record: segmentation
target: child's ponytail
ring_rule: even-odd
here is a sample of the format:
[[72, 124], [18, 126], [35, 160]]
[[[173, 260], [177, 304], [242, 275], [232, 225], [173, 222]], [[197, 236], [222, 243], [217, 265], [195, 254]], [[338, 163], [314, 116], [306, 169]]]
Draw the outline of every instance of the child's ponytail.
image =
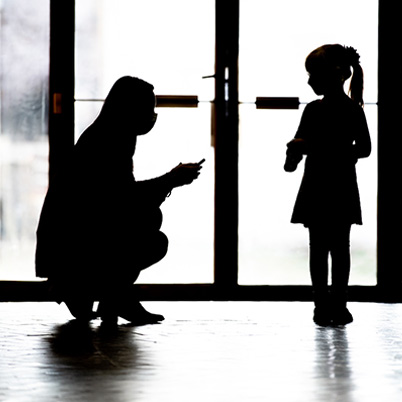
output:
[[347, 55], [348, 63], [353, 69], [353, 73], [350, 84], [349, 91], [351, 98], [357, 102], [360, 106], [364, 107], [363, 95], [364, 79], [363, 74], [363, 70], [361, 66], [359, 61], [360, 57], [356, 50], [350, 46], [345, 48]]
[[[359, 61], [360, 57], [356, 50], [352, 47], [346, 47], [339, 44], [326, 44], [314, 50], [307, 56], [305, 64], [307, 71], [310, 73], [315, 70], [319, 70], [333, 74], [334, 73], [345, 81], [352, 76], [350, 84], [349, 93], [350, 97], [360, 105], [363, 107], [363, 71]], [[351, 72], [351, 66], [353, 69], [353, 76]]]

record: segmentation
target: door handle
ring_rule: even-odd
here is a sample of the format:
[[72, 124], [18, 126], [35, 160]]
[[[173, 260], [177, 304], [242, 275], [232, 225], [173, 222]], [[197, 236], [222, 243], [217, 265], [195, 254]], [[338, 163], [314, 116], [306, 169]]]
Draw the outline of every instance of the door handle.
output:
[[299, 97], [257, 97], [255, 102], [257, 109], [298, 109], [300, 104]]

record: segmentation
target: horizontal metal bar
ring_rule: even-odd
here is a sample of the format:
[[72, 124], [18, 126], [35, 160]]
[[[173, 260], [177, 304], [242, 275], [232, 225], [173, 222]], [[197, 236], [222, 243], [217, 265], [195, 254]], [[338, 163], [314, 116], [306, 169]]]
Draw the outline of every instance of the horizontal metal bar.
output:
[[[198, 96], [194, 95], [156, 95], [156, 107], [178, 107], [183, 108], [192, 107], [197, 107], [199, 102]], [[104, 102], [104, 99], [96, 98], [77, 98], [74, 102]]]
[[73, 102], [104, 102], [104, 99], [94, 98], [77, 98], [73, 100], [75, 101]]
[[198, 100], [198, 96], [194, 95], [156, 95], [156, 107], [197, 107], [199, 102]]
[[[226, 301], [312, 301], [312, 286], [272, 286], [268, 285], [252, 286], [241, 285], [226, 287], [213, 284], [137, 284], [134, 288], [140, 300], [147, 301], [203, 301], [207, 300]], [[53, 301], [48, 292], [48, 286], [46, 281], [31, 282], [27, 281], [0, 281], [0, 302]], [[402, 303], [402, 295], [401, 288], [389, 289], [376, 286], [349, 286], [349, 301]]]
[[[261, 97], [257, 97], [255, 102], [239, 102], [240, 105], [245, 104], [256, 105], [258, 109], [278, 109], [278, 107], [271, 107], [275, 104], [279, 105], [283, 104], [283, 100], [292, 100], [288, 102], [293, 105], [290, 109], [298, 109], [298, 106], [302, 105], [306, 105], [311, 102], [305, 101], [299, 101], [299, 98], [289, 98], [277, 97], [273, 98]], [[167, 106], [169, 102], [167, 99], [165, 100], [166, 95], [157, 95], [157, 100], [159, 97], [159, 104], [157, 104], [157, 107], [196, 107], [200, 103], [214, 103], [214, 100], [198, 100], [198, 96], [189, 96], [194, 99], [188, 100], [183, 98], [188, 96], [174, 96], [172, 97], [180, 100], [177, 102], [172, 102], [176, 99], [170, 99], [170, 103], [174, 106]], [[76, 102], [104, 102], [104, 99], [90, 98], [82, 99], [84, 98], [75, 99]], [[371, 105], [378, 106], [378, 102], [366, 102], [363, 104], [373, 106]], [[289, 109], [288, 107], [279, 107], [279, 109]], [[185, 103], [192, 104], [195, 106], [189, 106]], [[163, 106], [162, 103], [166, 103]]]
[[298, 109], [300, 104], [299, 97], [257, 97], [255, 102], [257, 109]]

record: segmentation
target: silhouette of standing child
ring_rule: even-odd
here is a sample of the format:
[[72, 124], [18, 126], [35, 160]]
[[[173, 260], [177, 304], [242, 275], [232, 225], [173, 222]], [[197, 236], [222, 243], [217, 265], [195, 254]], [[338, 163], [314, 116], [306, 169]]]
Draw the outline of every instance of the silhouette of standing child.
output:
[[[132, 286], [142, 270], [163, 259], [168, 250], [168, 239], [161, 230], [162, 218], [161, 205], [173, 189], [190, 183], [198, 177], [202, 163], [180, 164], [163, 176], [145, 181], [136, 181], [133, 172], [133, 158], [138, 136], [146, 134], [153, 128], [157, 117], [154, 110], [156, 100], [152, 85], [140, 79], [126, 76], [118, 79], [111, 89], [97, 118], [82, 134], [73, 149], [69, 163], [51, 180], [42, 210], [37, 231], [36, 266], [37, 276], [49, 279], [50, 289], [55, 300], [60, 303], [64, 301], [71, 313], [78, 319], [87, 321], [99, 315], [104, 322], [116, 323], [118, 316], [137, 324], [155, 323], [163, 320], [163, 316], [147, 312], [135, 297]], [[93, 304], [98, 296], [100, 302], [97, 313], [92, 311]]]
[[[287, 144], [287, 155], [284, 169], [289, 172], [294, 171], [301, 160], [306, 155], [304, 174], [294, 207], [291, 223], [300, 223], [309, 229], [310, 254], [309, 261], [315, 306], [313, 319], [317, 325], [346, 325], [354, 320], [347, 307], [347, 291], [351, 264], [350, 251], [350, 232], [352, 224], [362, 224], [361, 210], [355, 165], [359, 158], [369, 157], [371, 150], [371, 141], [363, 109], [363, 71], [360, 65], [359, 56], [355, 49], [337, 44], [321, 46], [308, 55], [305, 64], [309, 77], [308, 83], [317, 95], [323, 95], [322, 99], [313, 101], [306, 106], [294, 139]], [[332, 263], [331, 270], [332, 284], [330, 292], [328, 285], [328, 260], [330, 254]], [[352, 76], [348, 97], [344, 91], [344, 82]]]

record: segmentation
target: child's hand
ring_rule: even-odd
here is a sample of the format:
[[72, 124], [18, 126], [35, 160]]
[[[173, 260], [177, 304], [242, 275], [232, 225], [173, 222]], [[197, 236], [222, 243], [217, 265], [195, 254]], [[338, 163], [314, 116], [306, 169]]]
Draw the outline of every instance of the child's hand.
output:
[[287, 144], [286, 159], [284, 169], [287, 172], [294, 172], [297, 168], [298, 164], [302, 159], [305, 152], [305, 140], [299, 138], [295, 138]]
[[297, 153], [289, 152], [289, 150], [288, 149], [287, 153], [284, 169], [286, 172], [294, 172], [297, 168], [298, 164], [302, 159], [303, 157], [301, 153]]
[[304, 154], [306, 150], [306, 142], [304, 139], [300, 138], [294, 138], [294, 139], [290, 141], [287, 145], [288, 149], [288, 151], [293, 152], [298, 152]]

